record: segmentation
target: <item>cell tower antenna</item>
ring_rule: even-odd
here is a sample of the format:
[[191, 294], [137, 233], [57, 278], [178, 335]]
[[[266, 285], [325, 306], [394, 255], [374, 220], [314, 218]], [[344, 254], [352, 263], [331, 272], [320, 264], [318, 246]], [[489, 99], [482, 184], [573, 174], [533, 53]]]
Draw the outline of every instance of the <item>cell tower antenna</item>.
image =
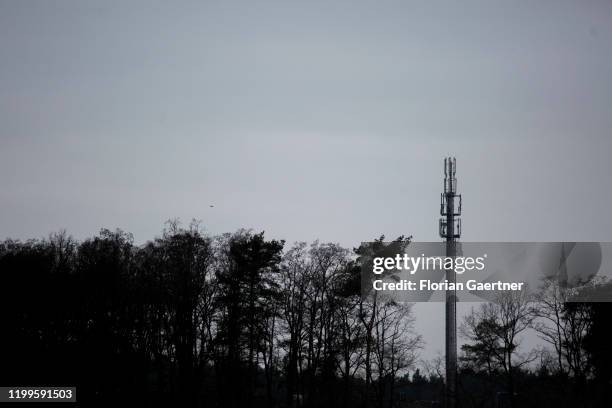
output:
[[[444, 191], [441, 195], [441, 201], [439, 227], [440, 236], [446, 240], [446, 256], [453, 257], [457, 255], [457, 241], [461, 234], [461, 195], [457, 194], [456, 168], [456, 159], [449, 157], [444, 159]], [[445, 408], [455, 408], [456, 404], [457, 376], [457, 342], [456, 319], [456, 295], [455, 290], [447, 290], [445, 301], [445, 372], [446, 376], [445, 393]], [[450, 269], [446, 271], [446, 278], [449, 283], [456, 283], [456, 276], [454, 270]]]

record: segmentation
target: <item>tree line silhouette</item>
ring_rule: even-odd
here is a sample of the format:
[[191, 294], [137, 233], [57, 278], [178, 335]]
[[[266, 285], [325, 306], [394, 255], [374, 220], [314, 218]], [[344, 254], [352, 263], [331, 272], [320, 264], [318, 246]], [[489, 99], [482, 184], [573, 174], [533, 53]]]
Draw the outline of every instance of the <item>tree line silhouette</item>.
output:
[[[214, 237], [204, 233], [196, 221], [185, 227], [172, 220], [158, 238], [136, 246], [130, 233], [103, 229], [97, 236], [78, 242], [62, 231], [45, 239], [22, 241], [7, 239], [0, 244], [1, 383], [8, 386], [47, 385], [76, 386], [79, 406], [108, 406], [123, 402], [132, 406], [239, 407], [399, 407], [437, 406], [443, 394], [442, 358], [424, 362], [417, 359], [424, 343], [415, 329], [412, 305], [395, 303], [376, 294], [361, 296], [361, 265], [369, 259], [409, 246], [411, 238], [402, 236], [386, 244], [384, 236], [350, 250], [333, 243], [296, 243], [291, 246], [247, 229]], [[560, 296], [553, 285], [538, 302], [513, 297], [494, 304], [483, 304], [466, 317], [460, 329], [465, 341], [460, 362], [460, 406], [480, 407], [513, 406], [608, 406], [612, 375], [607, 304], [570, 304]], [[551, 348], [519, 354], [520, 334], [528, 328], [538, 331]]]

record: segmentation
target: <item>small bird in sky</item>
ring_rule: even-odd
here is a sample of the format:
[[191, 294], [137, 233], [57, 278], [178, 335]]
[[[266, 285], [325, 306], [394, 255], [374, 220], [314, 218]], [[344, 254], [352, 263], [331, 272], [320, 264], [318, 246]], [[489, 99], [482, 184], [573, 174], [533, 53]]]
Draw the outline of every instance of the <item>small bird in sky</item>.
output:
[[213, 208], [215, 206], [213, 205], [209, 205], [210, 208]]

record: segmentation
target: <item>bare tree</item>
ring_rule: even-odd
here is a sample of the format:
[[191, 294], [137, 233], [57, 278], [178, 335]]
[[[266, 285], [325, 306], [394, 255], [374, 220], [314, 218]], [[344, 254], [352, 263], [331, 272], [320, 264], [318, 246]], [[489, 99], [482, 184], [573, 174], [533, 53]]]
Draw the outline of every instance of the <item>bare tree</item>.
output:
[[534, 351], [524, 354], [519, 353], [521, 334], [530, 328], [534, 317], [529, 299], [524, 292], [504, 292], [492, 303], [485, 303], [465, 317], [464, 321], [460, 329], [462, 336], [473, 343], [464, 345], [462, 348], [466, 354], [465, 358], [471, 359], [477, 365], [485, 364], [488, 371], [501, 369], [506, 378], [506, 384], [512, 405], [514, 402], [514, 371], [534, 360], [537, 356]]
[[420, 335], [416, 335], [413, 331], [414, 318], [412, 314], [412, 304], [400, 304], [390, 300], [386, 300], [378, 304], [374, 328], [374, 349], [377, 385], [375, 391], [379, 407], [383, 408], [386, 400], [389, 407], [393, 407], [393, 391], [398, 373], [412, 366], [416, 360], [418, 350], [422, 344], [422, 339]]
[[[364, 407], [368, 406], [370, 388], [373, 378], [373, 356], [375, 344], [374, 342], [376, 317], [379, 311], [379, 293], [375, 290], [368, 293], [363, 293], [359, 303], [358, 316], [364, 328], [365, 345], [364, 356], [365, 384], [362, 405]], [[374, 257], [392, 256], [399, 253], [402, 253], [413, 237], [407, 237], [401, 236], [390, 242], [384, 242], [384, 235], [373, 241], [368, 243], [363, 243], [360, 247], [353, 249], [357, 257], [357, 265], [368, 270]]]
[[339, 351], [338, 366], [339, 371], [344, 384], [344, 390], [343, 403], [345, 407], [349, 405], [350, 389], [351, 381], [363, 365], [363, 358], [364, 328], [359, 319], [358, 313], [359, 304], [361, 299], [359, 295], [351, 295], [342, 298], [337, 309], [337, 347]]
[[545, 282], [545, 287], [537, 294], [536, 302], [532, 308], [532, 313], [536, 318], [533, 323], [534, 328], [542, 339], [551, 345], [555, 352], [557, 369], [560, 374], [582, 379], [588, 374], [588, 359], [584, 349], [585, 338], [590, 328], [589, 309], [584, 304], [568, 302], [573, 293], [572, 289], [565, 288], [557, 281], [552, 279]]
[[281, 339], [281, 343], [284, 347], [286, 355], [286, 363], [285, 367], [287, 387], [287, 405], [291, 406], [296, 396], [298, 388], [298, 369], [301, 365], [302, 359], [303, 341], [305, 337], [305, 320], [306, 306], [305, 301], [310, 265], [307, 252], [306, 243], [302, 242], [296, 244], [284, 255], [280, 271], [280, 288], [282, 309], [281, 320], [284, 326], [285, 336]]

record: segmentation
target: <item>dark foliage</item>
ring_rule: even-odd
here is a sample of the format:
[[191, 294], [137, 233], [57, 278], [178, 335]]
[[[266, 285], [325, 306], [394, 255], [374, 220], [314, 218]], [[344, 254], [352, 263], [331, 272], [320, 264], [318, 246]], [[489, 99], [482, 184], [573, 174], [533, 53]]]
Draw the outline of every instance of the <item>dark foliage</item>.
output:
[[[0, 337], [1, 385], [76, 385], [79, 406], [107, 406], [264, 407], [330, 407], [334, 406], [391, 407], [439, 406], [444, 384], [440, 375], [417, 371], [409, 375], [422, 341], [412, 330], [411, 307], [360, 295], [360, 267], [377, 254], [391, 253], [411, 242], [403, 236], [386, 245], [382, 238], [349, 251], [335, 244], [298, 243], [287, 250], [283, 241], [265, 239], [264, 234], [243, 231], [210, 238], [194, 223], [185, 228], [172, 221], [161, 236], [141, 246], [134, 245], [132, 236], [124, 232], [104, 230], [97, 236], [78, 243], [63, 232], [45, 239], [22, 242], [7, 240], [0, 244], [0, 317], [4, 326]], [[545, 365], [532, 372], [526, 367], [512, 367], [516, 406], [608, 406], [612, 361], [608, 348], [610, 311], [607, 304], [594, 304], [580, 308], [590, 319], [584, 338], [587, 374], [571, 377]], [[460, 373], [460, 407], [495, 407], [504, 405], [507, 376], [491, 356], [496, 353], [487, 337], [489, 320], [476, 324], [479, 341], [464, 346], [467, 363]]]

